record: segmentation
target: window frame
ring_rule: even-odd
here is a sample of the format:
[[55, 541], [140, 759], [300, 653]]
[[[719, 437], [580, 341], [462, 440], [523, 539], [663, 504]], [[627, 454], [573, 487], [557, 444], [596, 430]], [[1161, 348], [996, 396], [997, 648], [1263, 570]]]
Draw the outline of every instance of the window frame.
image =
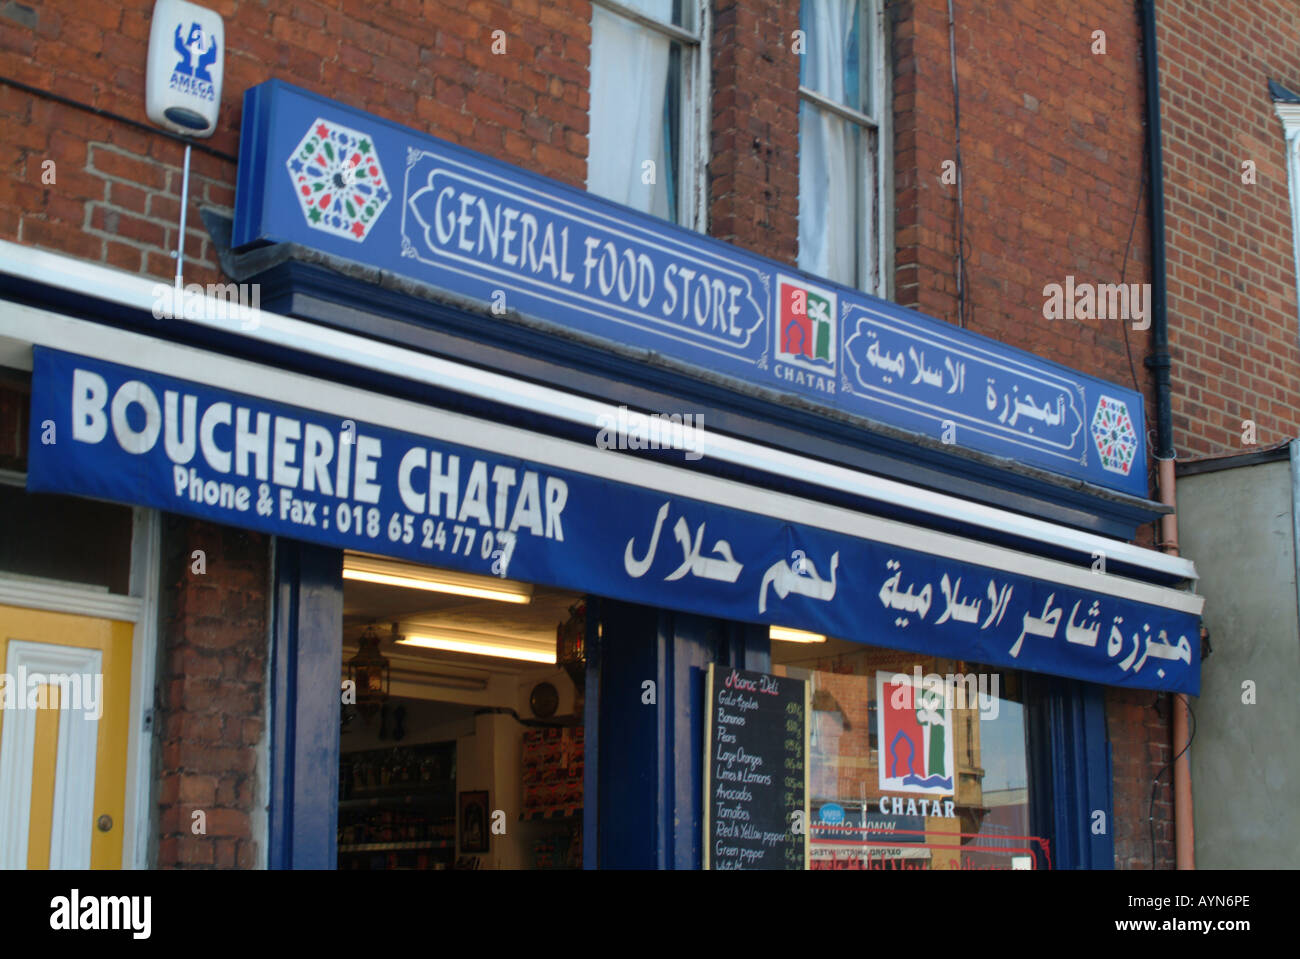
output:
[[[870, 29], [870, 51], [875, 53], [874, 62], [867, 63], [868, 45], [859, 38], [860, 82], [869, 87], [862, 99], [867, 111], [859, 111], [833, 100], [801, 83], [798, 88], [799, 103], [833, 114], [859, 128], [862, 143], [874, 131], [876, 138], [876, 161], [869, 180], [859, 154], [856, 174], [858, 178], [858, 245], [856, 260], [857, 274], [848, 286], [885, 299], [893, 299], [893, 233], [894, 215], [892, 172], [892, 109], [885, 108], [892, 103], [892, 72], [886, 69], [887, 53], [890, 49], [887, 21], [882, 0], [857, 0], [861, 27], [864, 33]], [[869, 212], [874, 220], [874, 242], [870, 249], [862, 241]], [[869, 211], [866, 198], [873, 189], [876, 209]], [[802, 126], [800, 122], [799, 139], [802, 152]]]
[[1300, 103], [1274, 102], [1274, 110], [1283, 126], [1285, 141], [1286, 162], [1288, 173], [1293, 255], [1298, 312], [1297, 340], [1300, 340]]
[[615, 0], [592, 0], [592, 5], [655, 32], [680, 45], [683, 61], [680, 65], [680, 145], [676, 225], [701, 233], [707, 232], [708, 194], [707, 172], [710, 153], [708, 141], [711, 95], [711, 64], [710, 60], [711, 4], [706, 0], [682, 0], [683, 8], [690, 10], [691, 20], [696, 26], [695, 31], [665, 23]]

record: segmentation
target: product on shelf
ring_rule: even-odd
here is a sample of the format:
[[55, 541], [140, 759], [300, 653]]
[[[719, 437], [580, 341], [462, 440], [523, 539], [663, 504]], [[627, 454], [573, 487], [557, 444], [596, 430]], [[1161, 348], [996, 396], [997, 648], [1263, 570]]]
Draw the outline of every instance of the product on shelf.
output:
[[528, 729], [523, 734], [523, 768], [521, 777], [525, 814], [529, 818], [546, 818], [578, 815], [583, 804], [584, 746], [583, 730], [579, 727], [549, 727], [544, 729]]

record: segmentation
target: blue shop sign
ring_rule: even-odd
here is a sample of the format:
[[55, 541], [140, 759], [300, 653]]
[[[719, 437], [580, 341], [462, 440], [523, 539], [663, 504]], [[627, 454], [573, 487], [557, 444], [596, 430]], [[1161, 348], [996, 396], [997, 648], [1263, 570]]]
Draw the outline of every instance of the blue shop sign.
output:
[[29, 453], [29, 490], [75, 494], [147, 506], [295, 539], [740, 621], [783, 625], [893, 648], [1110, 684], [1197, 693], [1199, 689], [1199, 620], [1188, 613], [701, 501], [441, 441], [437, 438], [287, 405], [151, 372], [39, 347], [35, 348], [30, 434], [35, 438]]
[[813, 277], [754, 254], [274, 80], [246, 92], [233, 238], [236, 246], [287, 240], [428, 284], [500, 314], [512, 311], [566, 333], [655, 352], [698, 371], [786, 394], [895, 427], [1143, 497], [1148, 496], [1143, 399], [1137, 392], [1093, 378], [883, 300]]

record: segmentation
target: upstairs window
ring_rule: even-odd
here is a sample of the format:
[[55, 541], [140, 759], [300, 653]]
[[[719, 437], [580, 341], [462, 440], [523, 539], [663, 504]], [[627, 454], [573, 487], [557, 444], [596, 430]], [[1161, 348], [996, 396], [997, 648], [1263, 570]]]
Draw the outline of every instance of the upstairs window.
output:
[[799, 267], [809, 272], [878, 295], [884, 295], [885, 258], [884, 181], [886, 166], [883, 131], [883, 21], [878, 0], [805, 0], [800, 7], [800, 25], [806, 45], [800, 60]]
[[1293, 259], [1298, 297], [1300, 301], [1300, 96], [1291, 92], [1274, 81], [1269, 81], [1269, 91], [1274, 101], [1274, 109], [1282, 123], [1285, 136], [1288, 176], [1290, 188], [1293, 249]]
[[708, 7], [699, 0], [594, 0], [592, 10], [590, 125], [587, 188], [592, 193], [694, 229], [703, 229], [704, 175], [703, 127], [703, 34]]

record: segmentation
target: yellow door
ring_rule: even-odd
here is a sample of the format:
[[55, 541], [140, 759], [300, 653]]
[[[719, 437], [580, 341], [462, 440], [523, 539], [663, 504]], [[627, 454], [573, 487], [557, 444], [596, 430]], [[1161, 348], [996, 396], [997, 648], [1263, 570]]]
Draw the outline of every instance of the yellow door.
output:
[[133, 628], [130, 623], [0, 605], [0, 815], [0, 868], [122, 868], [130, 682]]

